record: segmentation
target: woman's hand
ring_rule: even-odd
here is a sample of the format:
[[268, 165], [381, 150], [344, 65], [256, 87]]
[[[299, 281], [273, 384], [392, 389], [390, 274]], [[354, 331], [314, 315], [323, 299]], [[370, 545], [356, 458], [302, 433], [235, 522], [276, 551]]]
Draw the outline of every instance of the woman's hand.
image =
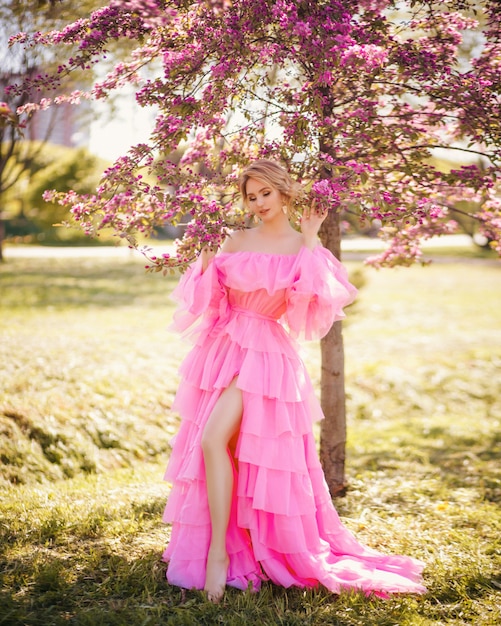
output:
[[310, 207], [305, 208], [301, 220], [301, 231], [304, 237], [306, 247], [312, 249], [317, 246], [318, 240], [317, 240], [319, 229], [327, 216], [328, 212], [327, 210], [321, 211], [315, 207], [315, 203], [314, 201]]
[[200, 255], [202, 259], [202, 270], [204, 273], [208, 266], [211, 259], [215, 256], [217, 252], [217, 248], [213, 248], [208, 246], [205, 246], [202, 250]]

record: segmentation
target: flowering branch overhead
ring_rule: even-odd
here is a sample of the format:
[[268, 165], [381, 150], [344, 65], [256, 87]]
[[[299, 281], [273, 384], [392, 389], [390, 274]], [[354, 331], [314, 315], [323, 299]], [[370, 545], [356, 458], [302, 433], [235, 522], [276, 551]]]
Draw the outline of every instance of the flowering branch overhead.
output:
[[[388, 251], [373, 261], [376, 266], [418, 261], [420, 239], [454, 231], [450, 213], [442, 208], [465, 196], [478, 203], [478, 229], [500, 250], [499, 166], [501, 159], [501, 43], [499, 39], [501, 15], [494, 0], [475, 2], [478, 23], [473, 17], [473, 3], [364, 1], [215, 0], [193, 3], [176, 0], [113, 0], [105, 7], [57, 32], [15, 35], [11, 44], [65, 46], [70, 53], [54, 76], [40, 76], [10, 87], [12, 93], [44, 86], [45, 99], [24, 107], [17, 115], [57, 102], [58, 96], [47, 101], [47, 89], [59, 93], [69, 72], [88, 71], [107, 57], [111, 41], [129, 40], [129, 57], [120, 61], [87, 95], [75, 94], [69, 98], [104, 98], [125, 83], [135, 84], [137, 105], [158, 111], [152, 135], [120, 158], [104, 174], [99, 188], [89, 197], [51, 192], [46, 195], [72, 208], [73, 217], [91, 236], [108, 227], [135, 246], [134, 233], [151, 231], [160, 225], [190, 220], [177, 255], [151, 259], [151, 270], [186, 265], [204, 245], [218, 245], [229, 229], [244, 226], [244, 217], [234, 196], [234, 184], [242, 165], [254, 157], [280, 158], [305, 185], [310, 197], [343, 217], [343, 212], [357, 213], [361, 220], [382, 222], [381, 236], [388, 240]], [[434, 149], [447, 146], [471, 158], [446, 172], [434, 165]], [[479, 33], [480, 51], [467, 64], [460, 58], [464, 33]]]

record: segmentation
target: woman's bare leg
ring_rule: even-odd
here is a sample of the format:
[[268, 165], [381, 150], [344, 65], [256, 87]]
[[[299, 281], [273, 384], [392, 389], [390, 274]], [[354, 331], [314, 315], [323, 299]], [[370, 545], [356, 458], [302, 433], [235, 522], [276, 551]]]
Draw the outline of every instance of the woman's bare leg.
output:
[[211, 540], [209, 548], [206, 571], [206, 580], [204, 588], [208, 595], [209, 600], [216, 603], [220, 601], [224, 593], [229, 562], [226, 546], [226, 537], [230, 515], [233, 486], [233, 469], [228, 448], [230, 442], [239, 429], [242, 413], [242, 393], [236, 386], [235, 378], [228, 388], [224, 390], [216, 403], [203, 432], [201, 443], [204, 457], [209, 508], [211, 521]]

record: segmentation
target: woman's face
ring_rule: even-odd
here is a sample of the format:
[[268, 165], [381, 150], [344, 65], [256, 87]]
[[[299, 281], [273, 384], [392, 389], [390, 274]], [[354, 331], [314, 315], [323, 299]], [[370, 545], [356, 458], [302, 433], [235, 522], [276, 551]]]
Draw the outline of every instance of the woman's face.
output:
[[278, 189], [261, 180], [253, 178], [249, 178], [246, 184], [247, 203], [251, 212], [263, 221], [270, 221], [280, 215], [284, 215], [282, 208], [284, 202], [281, 194]]

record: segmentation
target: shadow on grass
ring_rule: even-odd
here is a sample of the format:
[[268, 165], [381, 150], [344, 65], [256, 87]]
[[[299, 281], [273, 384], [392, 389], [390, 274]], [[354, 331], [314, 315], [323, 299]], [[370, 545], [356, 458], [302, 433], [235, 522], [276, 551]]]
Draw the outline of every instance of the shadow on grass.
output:
[[147, 553], [139, 560], [131, 560], [89, 542], [87, 554], [69, 554], [59, 557], [57, 549], [40, 548], [23, 557], [17, 557], [2, 564], [3, 576], [3, 590], [0, 596], [0, 624], [55, 625], [71, 623], [78, 624], [142, 624], [147, 615], [152, 596], [156, 596], [157, 609], [174, 601], [175, 595], [172, 589], [163, 594], [158, 591], [165, 569], [157, 553]]
[[[266, 582], [258, 595], [229, 588], [222, 604], [215, 607], [206, 601], [202, 592], [182, 590], [167, 583], [165, 579], [166, 566], [157, 551], [146, 552], [139, 558], [130, 558], [114, 553], [110, 548], [89, 544], [86, 553], [61, 555], [54, 549], [42, 548], [27, 555], [2, 563], [3, 590], [0, 594], [0, 625], [57, 626], [70, 623], [80, 626], [105, 626], [146, 624], [187, 625], [211, 624], [242, 625], [257, 624], [261, 625], [318, 626], [327, 624], [350, 626], [387, 626], [404, 623], [421, 623], [420, 618], [451, 620], [465, 617], [465, 597], [477, 601], [490, 595], [495, 587], [495, 582], [480, 574], [473, 576], [465, 574], [455, 581], [445, 580], [425, 597], [399, 596], [384, 600], [346, 591], [336, 596], [323, 589], [309, 590], [285, 589]], [[412, 622], [412, 615], [419, 621]]]
[[[80, 625], [107, 626], [130, 624], [267, 624], [284, 623], [298, 626], [315, 622], [304, 621], [299, 590], [291, 592], [267, 584], [262, 596], [229, 589], [222, 604], [216, 607], [207, 602], [202, 592], [194, 590], [182, 590], [167, 583], [165, 579], [166, 566], [157, 552], [150, 552], [137, 559], [128, 559], [101, 548], [91, 553], [84, 568], [71, 557], [64, 559], [52, 553], [17, 559], [10, 562], [5, 570], [7, 577], [16, 576], [19, 582], [31, 579], [26, 588], [18, 584], [9, 595], [4, 590], [0, 596], [0, 624], [24, 624], [28, 626], [45, 626], [49, 623], [55, 625], [71, 623]], [[323, 605], [328, 595], [325, 591], [319, 598]], [[286, 620], [279, 618], [279, 614], [288, 615]]]
[[[402, 466], [414, 462], [421, 465], [425, 463], [439, 471], [443, 484], [450, 488], [479, 488], [484, 499], [493, 502], [501, 502], [501, 432], [487, 434], [476, 432], [473, 428], [470, 435], [454, 435], [448, 428], [436, 426], [424, 439], [422, 431], [416, 431], [415, 436], [407, 445], [405, 439], [392, 447], [379, 447], [373, 452], [363, 451], [358, 460], [354, 459], [354, 465], [370, 471], [405, 472]], [[413, 431], [410, 425], [408, 431]]]

